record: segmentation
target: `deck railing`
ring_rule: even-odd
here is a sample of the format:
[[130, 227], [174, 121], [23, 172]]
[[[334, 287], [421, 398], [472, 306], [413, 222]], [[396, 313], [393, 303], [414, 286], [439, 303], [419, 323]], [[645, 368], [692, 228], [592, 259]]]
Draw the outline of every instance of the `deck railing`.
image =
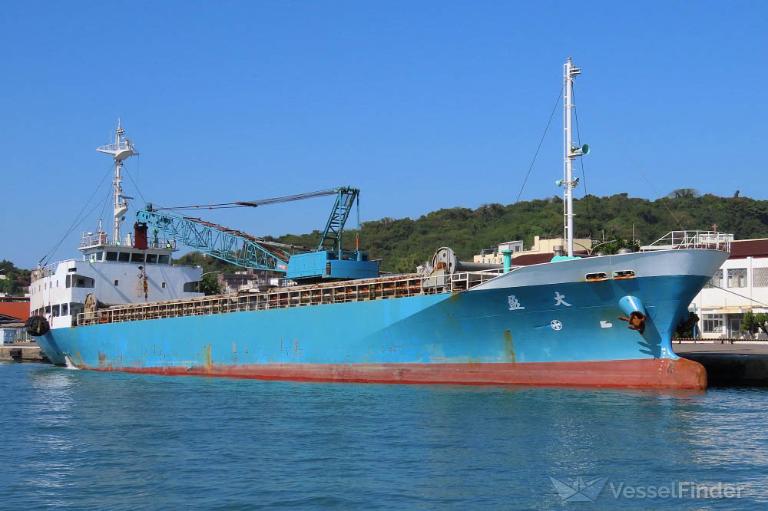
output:
[[36, 268], [31, 271], [30, 278], [31, 283], [54, 274], [58, 266], [58, 263], [52, 263], [47, 265]]
[[[89, 233], [82, 233], [79, 247], [80, 249], [100, 246], [109, 247], [117, 247], [130, 248], [129, 245], [117, 243], [114, 240], [110, 240], [105, 232], [95, 233]], [[147, 240], [147, 248], [169, 249], [176, 251], [176, 241], [172, 239], [160, 238], [156, 239], [153, 237]]]
[[232, 295], [219, 295], [183, 300], [115, 306], [93, 312], [84, 312], [77, 315], [76, 324], [78, 326], [165, 318], [275, 309], [337, 303], [377, 300], [463, 291], [496, 277], [500, 272], [466, 272], [426, 277], [416, 274], [333, 283], [276, 288], [261, 292]]
[[647, 251], [677, 249], [714, 249], [730, 252], [730, 245], [734, 238], [733, 234], [724, 233], [713, 231], [703, 231], [697, 230], [689, 231], [684, 230], [680, 231], [672, 231], [663, 236], [649, 245], [641, 247], [641, 251]]

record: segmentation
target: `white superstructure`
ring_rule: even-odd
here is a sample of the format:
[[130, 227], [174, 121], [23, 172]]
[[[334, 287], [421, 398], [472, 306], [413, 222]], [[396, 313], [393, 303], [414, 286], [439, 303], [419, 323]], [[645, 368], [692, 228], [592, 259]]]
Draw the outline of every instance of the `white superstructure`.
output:
[[78, 313], [98, 307], [132, 303], [153, 302], [202, 296], [198, 289], [203, 270], [199, 267], [171, 265], [171, 257], [176, 245], [159, 238], [156, 233], [147, 233], [146, 225], [134, 224], [134, 236], [126, 235], [121, 241], [121, 225], [128, 208], [128, 197], [122, 194], [122, 173], [124, 160], [138, 154], [118, 121], [114, 143], [99, 147], [98, 151], [112, 156], [114, 163], [113, 196], [113, 233], [111, 241], [99, 225], [97, 232], [83, 234], [79, 249], [82, 255], [79, 259], [70, 259], [33, 270], [30, 288], [30, 314], [47, 317], [51, 328], [70, 327]]

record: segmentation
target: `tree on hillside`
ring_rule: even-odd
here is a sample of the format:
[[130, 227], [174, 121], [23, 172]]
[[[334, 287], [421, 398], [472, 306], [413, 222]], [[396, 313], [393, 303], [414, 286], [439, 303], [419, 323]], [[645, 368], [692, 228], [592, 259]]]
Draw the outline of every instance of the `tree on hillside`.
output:
[[[446, 208], [428, 213], [418, 218], [389, 218], [363, 222], [359, 231], [347, 229], [344, 239], [345, 248], [353, 249], [356, 232], [360, 234], [361, 248], [367, 251], [371, 259], [381, 259], [383, 271], [400, 272], [414, 271], [416, 265], [428, 260], [442, 246], [450, 246], [461, 260], [467, 260], [484, 249], [505, 241], [522, 240], [527, 247], [531, 246], [534, 236], [560, 237], [563, 229], [563, 203], [559, 195], [551, 198], [517, 202], [513, 204], [488, 204], [476, 209], [460, 208]], [[591, 195], [575, 201], [575, 237], [604, 240], [640, 240], [640, 244], [650, 243], [672, 230], [689, 229], [710, 229], [714, 223], [721, 232], [733, 233], [737, 239], [768, 237], [768, 201], [741, 196], [724, 198], [709, 194], [700, 195], [693, 188], [680, 188], [670, 196], [654, 200], [630, 197], [626, 192], [603, 197]], [[5, 270], [6, 279], [0, 279], [0, 292], [20, 293], [29, 283], [29, 271], [17, 269], [9, 261], [1, 261], [0, 270]], [[175, 263], [201, 265], [204, 272], [239, 271], [238, 267], [199, 253], [193, 252], [180, 257]], [[290, 234], [269, 238], [286, 244], [316, 247], [320, 237], [318, 230], [302, 234]]]
[[0, 263], [0, 293], [4, 293], [10, 295], [22, 295], [26, 293], [30, 282], [30, 271], [16, 267], [11, 261], [3, 260]]
[[672, 199], [691, 198], [695, 198], [700, 196], [699, 192], [695, 189], [691, 188], [680, 188], [672, 191], [667, 197]]

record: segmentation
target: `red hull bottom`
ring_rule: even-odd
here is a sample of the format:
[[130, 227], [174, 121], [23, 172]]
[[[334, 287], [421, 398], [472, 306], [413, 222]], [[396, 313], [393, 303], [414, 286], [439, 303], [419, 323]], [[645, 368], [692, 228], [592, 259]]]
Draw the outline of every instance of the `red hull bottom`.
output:
[[163, 375], [180, 375], [299, 381], [407, 384], [527, 385], [536, 386], [577, 386], [594, 387], [704, 390], [707, 385], [706, 370], [699, 363], [682, 359], [655, 359], [588, 362], [431, 364], [386, 364], [368, 365], [364, 364], [344, 365], [320, 364], [275, 364], [234, 366], [214, 365], [188, 368], [180, 367], [96, 367], [87, 369]]

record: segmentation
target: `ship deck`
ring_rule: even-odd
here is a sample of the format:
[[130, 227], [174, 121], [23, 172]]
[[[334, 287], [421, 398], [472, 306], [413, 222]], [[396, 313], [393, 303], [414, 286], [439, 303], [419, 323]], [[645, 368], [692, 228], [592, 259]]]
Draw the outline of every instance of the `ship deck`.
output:
[[234, 295], [217, 295], [191, 299], [115, 306], [93, 312], [85, 312], [78, 315], [73, 326], [81, 326], [122, 322], [251, 311], [400, 298], [415, 296], [465, 291], [500, 275], [496, 270], [495, 271], [463, 272], [425, 277], [419, 274], [410, 274], [349, 281], [275, 288], [260, 292], [245, 293]]

